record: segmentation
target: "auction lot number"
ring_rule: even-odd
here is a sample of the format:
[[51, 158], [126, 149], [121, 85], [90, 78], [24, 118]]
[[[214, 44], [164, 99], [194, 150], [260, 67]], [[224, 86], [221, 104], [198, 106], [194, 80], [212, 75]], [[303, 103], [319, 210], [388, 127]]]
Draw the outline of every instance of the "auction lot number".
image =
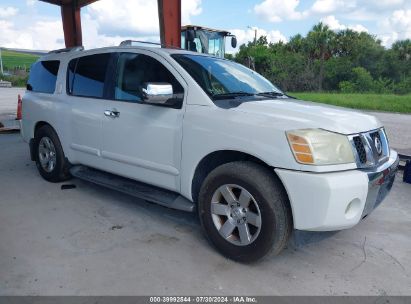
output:
[[193, 297], [187, 296], [161, 296], [157, 297], [150, 297], [150, 303], [207, 303], [257, 303], [256, 299], [252, 297], [237, 297], [215, 296], [197, 296]]

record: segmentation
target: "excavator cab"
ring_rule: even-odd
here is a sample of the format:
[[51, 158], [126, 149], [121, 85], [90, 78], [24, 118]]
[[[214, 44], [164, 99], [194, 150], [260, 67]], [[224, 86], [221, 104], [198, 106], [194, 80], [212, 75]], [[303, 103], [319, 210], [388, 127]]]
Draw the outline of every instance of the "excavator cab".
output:
[[187, 25], [182, 27], [181, 32], [181, 47], [186, 50], [213, 55], [217, 57], [224, 58], [225, 52], [225, 45], [226, 37], [231, 37], [231, 45], [234, 49], [237, 45], [237, 41], [236, 37], [227, 31], [218, 30], [204, 27], [191, 25]]

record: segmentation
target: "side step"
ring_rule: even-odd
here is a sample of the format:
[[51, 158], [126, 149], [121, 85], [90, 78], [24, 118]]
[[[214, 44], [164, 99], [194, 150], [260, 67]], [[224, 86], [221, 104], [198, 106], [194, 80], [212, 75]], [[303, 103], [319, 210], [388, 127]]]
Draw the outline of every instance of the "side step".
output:
[[156, 203], [169, 208], [190, 212], [194, 212], [195, 208], [195, 204], [177, 193], [154, 186], [146, 184], [95, 169], [84, 166], [74, 166], [70, 169], [70, 173], [75, 177], [115, 190], [128, 194], [135, 197]]

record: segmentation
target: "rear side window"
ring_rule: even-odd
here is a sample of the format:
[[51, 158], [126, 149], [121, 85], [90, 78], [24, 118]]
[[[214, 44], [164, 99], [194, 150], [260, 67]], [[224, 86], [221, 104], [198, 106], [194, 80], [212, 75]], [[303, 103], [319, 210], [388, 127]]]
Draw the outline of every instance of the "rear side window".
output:
[[29, 79], [27, 85], [27, 89], [34, 92], [53, 94], [55, 90], [56, 83], [58, 71], [59, 69], [60, 61], [56, 60], [51, 61], [39, 61], [33, 64], [31, 68]]
[[105, 82], [107, 69], [110, 57], [110, 53], [105, 53], [103, 54], [99, 54], [81, 57], [77, 59], [74, 59], [69, 63], [67, 76], [68, 84], [68, 93], [72, 95], [79, 96], [99, 98], [103, 98], [104, 94], [104, 84]]

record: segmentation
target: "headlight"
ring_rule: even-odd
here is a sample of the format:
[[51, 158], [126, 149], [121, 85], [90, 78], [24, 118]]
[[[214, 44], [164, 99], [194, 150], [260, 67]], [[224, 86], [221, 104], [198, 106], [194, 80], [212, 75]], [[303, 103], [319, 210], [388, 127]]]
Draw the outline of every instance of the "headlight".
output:
[[351, 145], [347, 136], [319, 129], [304, 129], [300, 130], [286, 131], [287, 138], [291, 149], [297, 162], [310, 165], [329, 165], [349, 163], [353, 163], [355, 161]]

